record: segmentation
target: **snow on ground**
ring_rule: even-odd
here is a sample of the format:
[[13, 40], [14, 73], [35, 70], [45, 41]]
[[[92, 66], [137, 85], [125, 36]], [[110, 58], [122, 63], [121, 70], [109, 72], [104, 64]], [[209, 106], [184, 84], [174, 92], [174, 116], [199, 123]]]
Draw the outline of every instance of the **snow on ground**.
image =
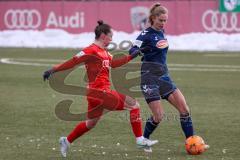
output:
[[[62, 30], [58, 30], [54, 29], [55, 30], [33, 31], [24, 31], [20, 30], [10, 31], [0, 31], [0, 47], [28, 47], [33, 48], [37, 47], [44, 48], [82, 48], [88, 45], [93, 42], [94, 38], [94, 33], [90, 32], [91, 33], [70, 34]], [[240, 51], [240, 34], [226, 34], [216, 33], [192, 33], [175, 36], [167, 35], [167, 38], [170, 46], [169, 47], [170, 50], [181, 50], [204, 51]], [[129, 40], [133, 42], [139, 33], [140, 32], [134, 32], [130, 34], [129, 33], [114, 31], [113, 42], [119, 44], [124, 40]]]

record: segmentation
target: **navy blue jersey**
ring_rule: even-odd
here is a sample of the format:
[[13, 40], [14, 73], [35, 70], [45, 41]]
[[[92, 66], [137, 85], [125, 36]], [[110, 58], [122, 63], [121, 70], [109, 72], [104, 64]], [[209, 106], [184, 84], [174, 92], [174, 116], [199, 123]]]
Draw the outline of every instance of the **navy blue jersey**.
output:
[[143, 48], [147, 48], [142, 51], [143, 53], [141, 71], [141, 88], [147, 103], [149, 103], [156, 100], [160, 100], [161, 98], [166, 99], [168, 99], [168, 97], [172, 92], [176, 90], [176, 86], [170, 77], [168, 73], [167, 62], [168, 42], [164, 34], [164, 30], [158, 31], [150, 27], [145, 30], [141, 32], [141, 33], [137, 38], [129, 52], [131, 54], [140, 48], [143, 49]]
[[151, 48], [150, 50], [146, 51], [145, 52], [142, 58], [142, 62], [153, 62], [158, 63], [162, 65], [166, 65], [166, 58], [168, 50], [168, 42], [164, 34], [164, 32], [163, 30], [159, 31], [153, 29], [153, 28], [150, 27], [148, 28], [141, 32], [142, 33], [138, 36], [133, 45], [133, 48], [130, 49], [130, 53], [134, 50], [140, 48], [146, 47], [147, 46]]

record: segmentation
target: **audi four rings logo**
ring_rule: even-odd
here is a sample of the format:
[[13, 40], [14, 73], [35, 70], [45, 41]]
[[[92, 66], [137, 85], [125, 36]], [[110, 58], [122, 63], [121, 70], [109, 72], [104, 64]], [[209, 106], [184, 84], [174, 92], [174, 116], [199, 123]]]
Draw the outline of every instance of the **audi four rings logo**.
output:
[[204, 12], [202, 16], [202, 24], [205, 30], [210, 31], [216, 31], [220, 32], [224, 31], [231, 32], [240, 32], [240, 25], [238, 21], [239, 19], [237, 13], [230, 13], [232, 14], [226, 13], [219, 13], [219, 11], [208, 10]]
[[40, 13], [36, 10], [11, 10], [13, 9], [9, 10], [5, 13], [4, 18], [5, 25], [10, 29], [35, 29], [39, 27], [41, 23], [41, 17]]

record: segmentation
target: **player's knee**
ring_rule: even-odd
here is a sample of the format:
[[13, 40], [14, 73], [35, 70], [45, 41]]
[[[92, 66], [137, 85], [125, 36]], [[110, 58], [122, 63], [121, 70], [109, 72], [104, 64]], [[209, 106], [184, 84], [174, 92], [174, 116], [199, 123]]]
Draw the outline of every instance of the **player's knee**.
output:
[[90, 129], [94, 128], [96, 125], [95, 121], [94, 123], [90, 122], [91, 123], [87, 123], [87, 128]]
[[140, 108], [140, 105], [136, 100], [135, 103], [132, 107], [134, 109]]
[[95, 127], [99, 119], [96, 119], [92, 120], [88, 120], [86, 121], [86, 125], [88, 129], [91, 129]]
[[128, 106], [129, 108], [129, 110], [140, 109], [140, 105], [136, 100], [132, 103], [130, 103], [132, 104]]
[[138, 102], [137, 103], [136, 99], [132, 98], [133, 97], [126, 96], [125, 103], [125, 108], [130, 109], [130, 110], [135, 108], [139, 108], [140, 106]]
[[153, 119], [155, 123], [160, 123], [162, 120], [164, 116], [164, 114], [163, 113], [159, 113], [154, 115], [153, 114]]

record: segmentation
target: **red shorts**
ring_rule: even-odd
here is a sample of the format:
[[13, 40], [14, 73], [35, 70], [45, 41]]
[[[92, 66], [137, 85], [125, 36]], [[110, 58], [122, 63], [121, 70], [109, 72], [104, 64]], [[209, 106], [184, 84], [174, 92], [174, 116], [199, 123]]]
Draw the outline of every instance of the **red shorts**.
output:
[[89, 89], [87, 95], [88, 107], [88, 111], [87, 116], [89, 119], [98, 118], [103, 114], [104, 109], [112, 111], [117, 110], [124, 110], [124, 104], [126, 96], [113, 90], [107, 89], [97, 90], [99, 89]]

